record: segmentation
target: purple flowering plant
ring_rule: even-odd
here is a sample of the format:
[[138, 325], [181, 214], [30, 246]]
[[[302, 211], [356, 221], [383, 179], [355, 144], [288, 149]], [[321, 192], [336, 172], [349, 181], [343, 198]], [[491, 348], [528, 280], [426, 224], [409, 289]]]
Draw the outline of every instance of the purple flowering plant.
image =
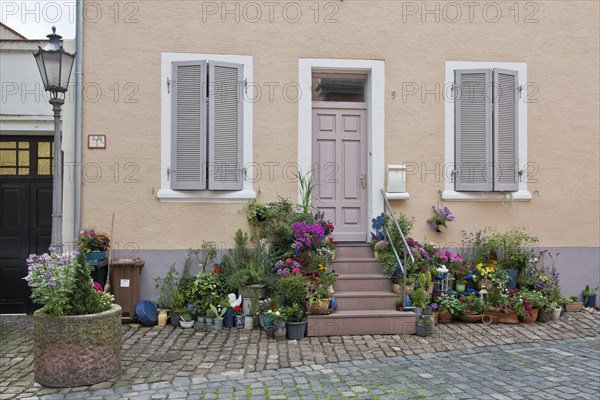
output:
[[442, 208], [436, 208], [436, 206], [432, 205], [432, 209], [434, 213], [434, 216], [427, 220], [429, 227], [433, 230], [437, 232], [442, 232], [440, 228], [442, 226], [447, 227], [446, 222], [452, 222], [455, 218], [450, 210], [446, 205]]
[[298, 251], [314, 248], [321, 244], [325, 236], [325, 231], [322, 225], [318, 223], [313, 224], [297, 221], [292, 224], [294, 240], [294, 248]]
[[111, 294], [95, 290], [85, 259], [77, 250], [67, 254], [57, 254], [51, 247], [50, 254], [46, 253], [40, 255], [32, 254], [27, 257], [28, 273], [24, 278], [31, 289], [31, 299], [35, 302], [43, 305], [45, 314], [57, 316], [89, 314], [109, 310], [114, 299]]
[[301, 270], [301, 264], [296, 261], [288, 257], [284, 260], [280, 260], [275, 263], [274, 268], [275, 273], [279, 276], [284, 276], [292, 274], [296, 275], [300, 274]]

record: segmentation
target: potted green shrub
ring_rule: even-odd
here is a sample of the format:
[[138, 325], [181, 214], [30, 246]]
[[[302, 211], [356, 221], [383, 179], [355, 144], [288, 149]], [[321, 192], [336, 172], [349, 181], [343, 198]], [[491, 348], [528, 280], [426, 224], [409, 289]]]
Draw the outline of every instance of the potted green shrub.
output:
[[214, 322], [216, 315], [211, 308], [207, 308], [205, 312], [205, 322], [207, 326], [212, 326]]
[[588, 284], [581, 293], [583, 298], [584, 306], [587, 307], [595, 307], [596, 305], [596, 292], [598, 291], [598, 287], [591, 289], [590, 288], [589, 284]]
[[437, 301], [439, 308], [438, 322], [445, 324], [452, 322], [453, 316], [457, 316], [461, 314], [461, 309], [459, 300], [455, 296], [444, 294], [438, 297]]
[[291, 340], [298, 340], [302, 339], [305, 335], [307, 323], [307, 319], [303, 309], [299, 304], [296, 303], [291, 306], [284, 309], [286, 320], [286, 324], [287, 338]]
[[223, 321], [224, 315], [228, 308], [224, 307], [220, 307], [222, 306], [217, 307], [213, 304], [211, 304], [210, 307], [213, 314], [215, 316], [213, 322], [213, 326], [215, 330], [221, 330], [223, 327]]
[[522, 317], [522, 321], [526, 323], [535, 323], [537, 319], [539, 311], [542, 308], [546, 305], [546, 300], [544, 296], [540, 293], [536, 291], [530, 290], [521, 290], [521, 295], [523, 302], [528, 302], [530, 310]]
[[180, 319], [179, 317], [184, 314], [189, 312], [186, 306], [185, 299], [183, 295], [177, 287], [171, 292], [172, 306], [173, 306], [171, 314], [171, 324], [176, 327], [179, 323]]
[[93, 285], [84, 256], [77, 251], [70, 254], [56, 254], [30, 255], [27, 260], [29, 272], [25, 278], [32, 292], [31, 299], [44, 307], [34, 312], [33, 347], [34, 377], [35, 381], [45, 386], [54, 387], [71, 387], [91, 385], [112, 379], [119, 375], [121, 371], [122, 330], [121, 323], [121, 307], [113, 303], [113, 296], [109, 293], [104, 293], [99, 285]]
[[180, 320], [179, 322], [181, 327], [185, 329], [190, 328], [193, 326], [194, 322], [189, 312], [186, 311], [180, 315]]
[[577, 296], [570, 296], [569, 298], [570, 302], [565, 302], [564, 306], [566, 312], [581, 312], [583, 307], [583, 302], [579, 302]]
[[395, 307], [397, 311], [402, 311], [404, 310], [403, 306], [404, 302], [402, 296], [395, 301]]
[[412, 296], [412, 301], [413, 305], [415, 308], [415, 312], [417, 316], [417, 319], [419, 319], [422, 313], [423, 307], [424, 309], [427, 303], [425, 291], [422, 287], [418, 288], [414, 289]]
[[433, 320], [424, 316], [421, 316], [421, 317], [417, 319], [416, 326], [416, 335], [423, 337], [426, 337], [431, 335], [433, 331]]

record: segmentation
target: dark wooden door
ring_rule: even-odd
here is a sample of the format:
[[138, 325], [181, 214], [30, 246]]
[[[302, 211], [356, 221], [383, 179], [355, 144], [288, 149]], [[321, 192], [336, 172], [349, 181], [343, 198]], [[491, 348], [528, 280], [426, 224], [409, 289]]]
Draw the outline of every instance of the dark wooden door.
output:
[[52, 142], [51, 138], [41, 137], [2, 137], [0, 141], [0, 313], [23, 313], [32, 311], [33, 305], [29, 299], [30, 291], [23, 278], [27, 273], [26, 260], [29, 254], [46, 252], [50, 243], [52, 199]]

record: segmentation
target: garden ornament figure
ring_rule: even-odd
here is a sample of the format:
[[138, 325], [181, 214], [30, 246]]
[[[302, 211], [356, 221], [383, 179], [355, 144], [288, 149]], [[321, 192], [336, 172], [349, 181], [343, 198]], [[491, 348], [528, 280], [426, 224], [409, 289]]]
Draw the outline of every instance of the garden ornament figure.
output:
[[231, 307], [233, 308], [237, 306], [241, 306], [242, 302], [242, 298], [241, 294], [236, 300], [236, 296], [233, 292], [228, 295], [228, 299]]

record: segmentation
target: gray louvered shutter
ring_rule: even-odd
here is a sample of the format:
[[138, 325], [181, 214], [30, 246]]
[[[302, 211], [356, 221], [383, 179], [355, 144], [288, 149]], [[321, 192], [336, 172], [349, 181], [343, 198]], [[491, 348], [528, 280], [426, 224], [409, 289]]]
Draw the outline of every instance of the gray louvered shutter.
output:
[[172, 101], [172, 109], [171, 116], [172, 120], [171, 181], [171, 188], [175, 190], [201, 190], [206, 189], [206, 89], [206, 61], [193, 61], [189, 62], [174, 62], [172, 75], [173, 81], [171, 85]]
[[242, 115], [243, 105], [243, 65], [230, 63], [209, 61], [209, 165], [208, 172], [209, 190], [241, 190], [243, 186], [243, 177], [242, 170], [243, 166], [242, 151], [243, 125]]
[[455, 191], [492, 191], [492, 185], [492, 92], [492, 71], [485, 69], [480, 70], [455, 70], [455, 160], [456, 164], [455, 185]]
[[518, 72], [499, 69], [495, 69], [493, 74], [494, 84], [494, 162], [495, 169], [494, 178], [494, 191], [517, 191], [519, 182], [518, 149], [518, 103], [519, 99], [518, 80]]

